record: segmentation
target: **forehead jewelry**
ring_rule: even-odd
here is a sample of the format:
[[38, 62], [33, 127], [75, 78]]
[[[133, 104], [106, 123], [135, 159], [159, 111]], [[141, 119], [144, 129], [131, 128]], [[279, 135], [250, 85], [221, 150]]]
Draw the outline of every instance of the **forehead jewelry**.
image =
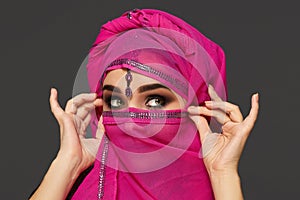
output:
[[130, 87], [130, 83], [132, 82], [132, 75], [129, 69], [128, 68], [127, 73], [125, 76], [125, 79], [127, 83], [127, 86], [125, 90], [125, 94], [127, 97], [131, 97], [132, 95], [132, 91]]

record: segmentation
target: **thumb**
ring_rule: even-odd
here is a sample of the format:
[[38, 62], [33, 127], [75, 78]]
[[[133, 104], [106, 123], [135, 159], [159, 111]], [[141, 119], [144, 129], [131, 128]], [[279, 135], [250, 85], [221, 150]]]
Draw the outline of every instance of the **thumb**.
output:
[[102, 140], [103, 136], [105, 132], [105, 129], [103, 123], [103, 119], [102, 114], [98, 122], [96, 133], [96, 138]]
[[58, 93], [56, 89], [55, 88], [51, 88], [49, 101], [50, 103], [50, 107], [52, 112], [60, 125], [61, 124], [63, 113], [64, 115], [64, 112], [60, 105], [59, 104], [57, 99]]
[[190, 117], [195, 124], [198, 130], [198, 131], [200, 134], [201, 143], [203, 143], [208, 134], [212, 133], [211, 132], [211, 130], [207, 121], [203, 116], [197, 115], [190, 115]]

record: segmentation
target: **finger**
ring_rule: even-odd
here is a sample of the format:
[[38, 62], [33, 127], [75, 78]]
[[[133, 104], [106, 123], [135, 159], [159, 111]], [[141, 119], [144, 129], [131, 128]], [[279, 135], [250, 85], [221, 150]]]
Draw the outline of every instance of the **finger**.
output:
[[49, 101], [50, 103], [51, 110], [58, 122], [61, 123], [61, 120], [63, 113], [64, 115], [64, 111], [63, 110], [59, 104], [57, 99], [58, 93], [56, 89], [55, 88], [51, 88]]
[[222, 101], [222, 100], [218, 95], [214, 89], [212, 85], [209, 84], [208, 89], [209, 96], [210, 96], [212, 100], [217, 101]]
[[[103, 134], [105, 131], [105, 129], [103, 123], [103, 118], [101, 114], [98, 124], [98, 128], [100, 132], [98, 132]], [[100, 136], [96, 134], [97, 139], [98, 138], [103, 136], [100, 135]]]
[[82, 93], [84, 94], [80, 94], [71, 99], [67, 102], [65, 110], [67, 114], [68, 113], [76, 114], [77, 110], [77, 106], [78, 107], [85, 103], [91, 102], [95, 100], [97, 96], [96, 93]]
[[257, 93], [253, 95], [252, 98], [251, 105], [252, 103], [251, 109], [248, 116], [245, 119], [243, 123], [245, 124], [249, 131], [250, 130], [253, 128], [253, 127], [258, 115], [259, 107], [259, 97], [258, 93]]
[[226, 113], [233, 122], [241, 122], [243, 121], [243, 117], [241, 112], [238, 106], [228, 102], [220, 101], [206, 101], [205, 104], [209, 109], [218, 109]]
[[87, 124], [85, 124], [83, 120], [76, 115], [73, 115], [73, 119], [75, 126], [76, 130], [79, 136], [80, 135], [85, 136], [86, 134]]
[[95, 109], [95, 107], [93, 103], [87, 103], [83, 105], [78, 108], [77, 107], [77, 111], [76, 115], [82, 119], [83, 120], [87, 117], [90, 112]]
[[214, 117], [218, 122], [219, 123], [223, 125], [232, 120], [228, 117], [226, 113], [220, 110], [212, 110], [207, 108], [203, 106], [199, 106], [195, 107], [196, 106], [192, 106], [188, 108], [188, 110], [190, 113], [191, 114], [198, 115], [202, 115], [212, 117]]
[[203, 106], [192, 106], [188, 107], [188, 112], [193, 115], [204, 115], [211, 116], [212, 114], [212, 110], [210, 110]]
[[103, 106], [103, 99], [99, 98], [98, 98], [93, 102], [96, 108], [97, 107]]
[[76, 115], [82, 119], [83, 121], [84, 119], [89, 113], [95, 109], [95, 107], [99, 107], [102, 106], [103, 101], [101, 100], [103, 99], [97, 99], [92, 102], [83, 104], [83, 105], [77, 108], [77, 112]]
[[92, 116], [90, 113], [84, 118], [83, 123], [85, 126], [84, 133], [84, 137], [86, 134], [86, 130], [88, 126], [90, 123]]
[[87, 134], [87, 130], [89, 123], [90, 118], [85, 121], [83, 121], [79, 118], [75, 116], [74, 117], [74, 123], [76, 124], [76, 128], [78, 135], [83, 136], [85, 137]]
[[97, 138], [102, 138], [102, 137], [105, 132], [105, 128], [103, 124], [103, 116], [101, 115], [99, 120], [98, 123], [96, 135]]
[[205, 139], [208, 135], [209, 134], [211, 133], [211, 130], [207, 121], [205, 118], [205, 117], [198, 115], [190, 115], [190, 117], [195, 124], [198, 130], [198, 131], [200, 134], [201, 143], [203, 143]]

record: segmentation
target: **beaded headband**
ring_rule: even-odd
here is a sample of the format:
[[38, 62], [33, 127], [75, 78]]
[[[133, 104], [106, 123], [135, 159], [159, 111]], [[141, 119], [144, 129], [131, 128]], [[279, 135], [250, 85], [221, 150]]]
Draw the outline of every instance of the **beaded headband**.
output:
[[[168, 74], [158, 70], [150, 66], [143, 64], [131, 59], [117, 59], [107, 66], [106, 70], [115, 66], [125, 64], [129, 65], [133, 69], [129, 69], [128, 68], [126, 76], [125, 74], [125, 79], [127, 83], [127, 86], [125, 90], [125, 94], [128, 98], [132, 95], [132, 91], [130, 87], [130, 83], [132, 82], [132, 77], [131, 70], [136, 70], [153, 76], [163, 80], [169, 83], [186, 95], [187, 95], [188, 91], [188, 84], [185, 82]], [[101, 85], [102, 85], [104, 80], [104, 76], [103, 75], [99, 83], [101, 84], [98, 89], [100, 89]]]

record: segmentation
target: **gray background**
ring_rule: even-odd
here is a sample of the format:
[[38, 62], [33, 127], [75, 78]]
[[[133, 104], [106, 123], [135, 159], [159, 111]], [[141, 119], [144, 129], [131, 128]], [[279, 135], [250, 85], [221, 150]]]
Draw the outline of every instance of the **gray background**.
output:
[[50, 87], [54, 86], [59, 89], [59, 100], [63, 106], [72, 95], [73, 83], [78, 69], [100, 29], [101, 24], [120, 15], [127, 10], [135, 8], [155, 8], [167, 11], [184, 19], [223, 47], [227, 56], [227, 69], [229, 100], [240, 105], [244, 114], [248, 113], [251, 93], [259, 91], [261, 99], [261, 107], [259, 119], [249, 139], [240, 163], [240, 173], [246, 199], [297, 199], [299, 192], [299, 128], [297, 129], [299, 106], [299, 36], [300, 32], [299, 23], [300, 15], [299, 6], [290, 1], [280, 4], [273, 1], [261, 1], [255, 0], [243, 2], [237, 1], [194, 1], [190, 0], [172, 1], [103, 1], [97, 0], [87, 1], [28, 0], [20, 1], [1, 2], [0, 13], [1, 29], [0, 33], [1, 63], [1, 121], [0, 170], [1, 176], [0, 199], [26, 199], [31, 192], [39, 183], [59, 148], [59, 136], [58, 127], [50, 111], [48, 101]]

